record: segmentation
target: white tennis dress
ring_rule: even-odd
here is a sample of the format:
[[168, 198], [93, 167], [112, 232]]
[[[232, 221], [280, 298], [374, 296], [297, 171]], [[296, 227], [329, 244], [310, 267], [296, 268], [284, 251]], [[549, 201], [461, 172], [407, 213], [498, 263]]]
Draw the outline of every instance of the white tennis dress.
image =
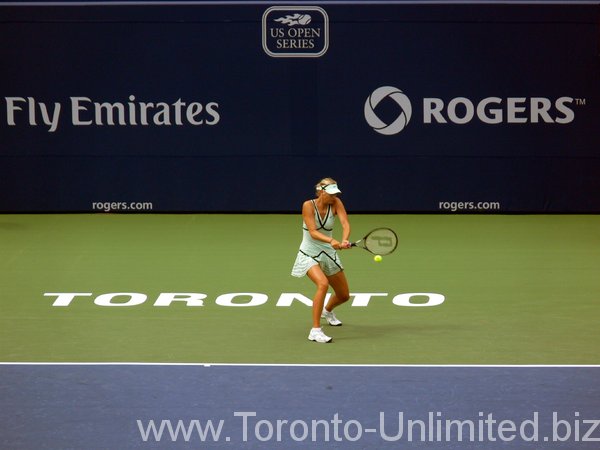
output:
[[[335, 249], [328, 243], [316, 240], [311, 237], [307, 225], [303, 222], [303, 239], [292, 270], [292, 276], [299, 277], [305, 276], [309, 269], [315, 265], [319, 264], [325, 275], [330, 276], [340, 272], [343, 268], [341, 261]], [[329, 204], [326, 214], [324, 218], [320, 217], [315, 201], [311, 200], [315, 214], [315, 221], [318, 226], [317, 230], [329, 237], [332, 236], [335, 217]]]

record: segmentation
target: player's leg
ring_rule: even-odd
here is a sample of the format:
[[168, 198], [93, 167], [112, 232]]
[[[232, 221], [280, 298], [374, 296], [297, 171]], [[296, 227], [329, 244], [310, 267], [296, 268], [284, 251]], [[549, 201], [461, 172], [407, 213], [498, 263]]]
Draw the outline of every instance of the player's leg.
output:
[[348, 284], [344, 271], [342, 270], [333, 275], [327, 277], [329, 283], [334, 290], [334, 294], [330, 298], [326, 306], [326, 310], [329, 312], [333, 311], [334, 308], [347, 301], [350, 296]]
[[324, 334], [320, 326], [320, 319], [324, 304], [325, 299], [329, 285], [327, 278], [318, 264], [309, 269], [307, 275], [315, 284], [317, 289], [313, 299], [313, 308], [312, 312], [313, 326], [309, 334], [308, 339], [315, 342], [324, 343], [331, 342], [332, 338]]
[[316, 292], [313, 298], [313, 308], [312, 312], [313, 328], [320, 328], [320, 319], [324, 304], [324, 302], [329, 286], [329, 282], [319, 265], [313, 265], [306, 274], [316, 286]]
[[322, 317], [324, 317], [331, 326], [341, 326], [342, 322], [338, 319], [333, 311], [334, 308], [347, 301], [350, 295], [347, 281], [344, 272], [340, 271], [333, 275], [327, 277], [330, 285], [334, 288], [334, 293], [330, 298], [328, 303], [322, 313]]

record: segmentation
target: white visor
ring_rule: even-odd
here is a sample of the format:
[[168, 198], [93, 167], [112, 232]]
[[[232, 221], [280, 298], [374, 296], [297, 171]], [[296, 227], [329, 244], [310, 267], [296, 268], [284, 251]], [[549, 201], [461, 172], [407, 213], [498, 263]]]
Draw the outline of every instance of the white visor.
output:
[[325, 191], [327, 193], [332, 195], [341, 193], [341, 190], [339, 189], [337, 184], [328, 184], [330, 185], [321, 186], [321, 190]]

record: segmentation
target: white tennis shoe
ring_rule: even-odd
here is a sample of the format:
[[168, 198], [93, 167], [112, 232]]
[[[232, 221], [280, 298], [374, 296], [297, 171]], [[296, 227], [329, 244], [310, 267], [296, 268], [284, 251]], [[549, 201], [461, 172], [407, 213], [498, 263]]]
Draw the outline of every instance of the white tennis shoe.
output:
[[336, 317], [333, 311], [329, 312], [324, 308], [322, 312], [322, 313], [321, 317], [326, 319], [330, 326], [341, 326], [342, 322]]
[[332, 338], [324, 334], [321, 328], [312, 328], [309, 334], [308, 338], [310, 341], [314, 341], [320, 343], [328, 343], [332, 341]]

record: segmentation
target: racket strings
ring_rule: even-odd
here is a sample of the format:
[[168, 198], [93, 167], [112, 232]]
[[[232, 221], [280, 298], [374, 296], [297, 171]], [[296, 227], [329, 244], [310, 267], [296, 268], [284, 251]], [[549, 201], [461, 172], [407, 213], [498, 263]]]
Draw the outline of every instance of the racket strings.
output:
[[397, 236], [392, 230], [386, 229], [378, 229], [369, 234], [365, 239], [365, 245], [368, 250], [376, 254], [385, 255], [391, 253], [396, 249], [398, 242]]

